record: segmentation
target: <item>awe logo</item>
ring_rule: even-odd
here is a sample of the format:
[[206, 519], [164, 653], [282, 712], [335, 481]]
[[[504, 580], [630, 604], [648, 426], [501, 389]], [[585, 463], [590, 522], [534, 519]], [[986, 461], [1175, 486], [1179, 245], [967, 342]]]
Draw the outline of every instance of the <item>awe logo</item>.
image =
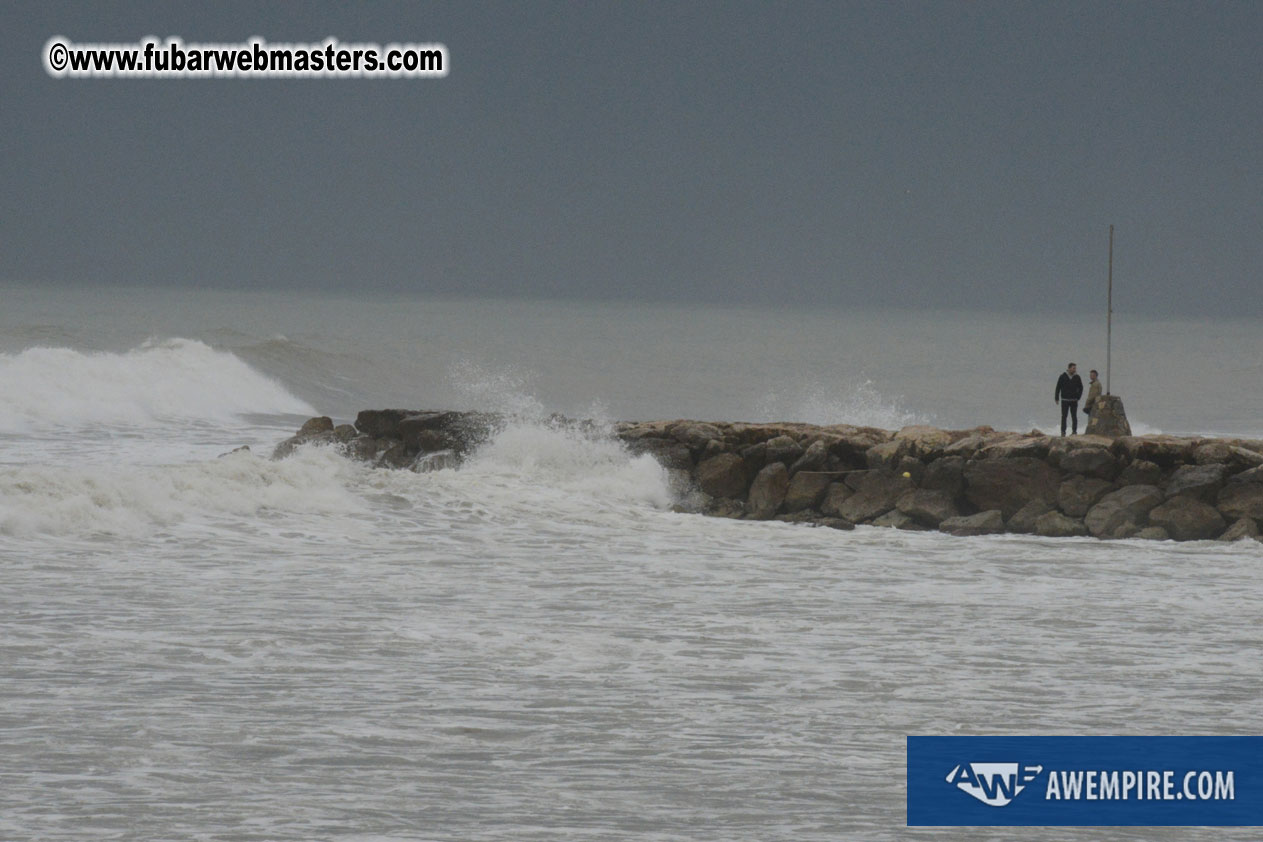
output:
[[1042, 766], [1023, 765], [1016, 763], [983, 763], [957, 764], [945, 780], [989, 806], [1002, 807], [1008, 804], [1030, 783], [1042, 772]]

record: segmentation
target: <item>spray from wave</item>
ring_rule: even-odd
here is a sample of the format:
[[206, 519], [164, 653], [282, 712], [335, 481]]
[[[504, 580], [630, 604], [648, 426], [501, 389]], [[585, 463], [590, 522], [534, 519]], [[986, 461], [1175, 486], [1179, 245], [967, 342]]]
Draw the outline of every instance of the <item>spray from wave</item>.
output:
[[896, 430], [908, 425], [934, 423], [933, 416], [913, 412], [904, 407], [899, 400], [883, 395], [871, 380], [863, 380], [837, 386], [825, 387], [818, 384], [804, 385], [791, 390], [766, 394], [757, 407], [755, 421], [791, 421], [823, 425], [848, 424]]
[[0, 432], [77, 428], [95, 425], [148, 426], [181, 421], [228, 422], [244, 414], [315, 414], [312, 407], [229, 352], [214, 349], [193, 339], [152, 340], [124, 353], [86, 352], [60, 347], [33, 347], [16, 354], [0, 354]]

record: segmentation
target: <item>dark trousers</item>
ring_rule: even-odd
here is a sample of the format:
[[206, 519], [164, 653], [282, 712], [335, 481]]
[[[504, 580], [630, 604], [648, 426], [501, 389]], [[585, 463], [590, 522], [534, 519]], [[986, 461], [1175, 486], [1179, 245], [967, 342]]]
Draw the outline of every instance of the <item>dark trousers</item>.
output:
[[1063, 400], [1061, 403], [1061, 434], [1063, 437], [1066, 433], [1066, 423], [1068, 413], [1072, 421], [1072, 432], [1077, 435], [1077, 400]]

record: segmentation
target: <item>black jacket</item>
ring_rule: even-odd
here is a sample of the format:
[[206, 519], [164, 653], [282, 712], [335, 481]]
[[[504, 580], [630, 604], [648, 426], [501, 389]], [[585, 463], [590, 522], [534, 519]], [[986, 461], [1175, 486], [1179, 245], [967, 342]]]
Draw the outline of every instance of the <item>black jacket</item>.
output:
[[1063, 372], [1058, 379], [1055, 394], [1055, 400], [1071, 401], [1075, 401], [1079, 400], [1083, 392], [1083, 387], [1081, 379], [1077, 373], [1072, 377], [1065, 372]]

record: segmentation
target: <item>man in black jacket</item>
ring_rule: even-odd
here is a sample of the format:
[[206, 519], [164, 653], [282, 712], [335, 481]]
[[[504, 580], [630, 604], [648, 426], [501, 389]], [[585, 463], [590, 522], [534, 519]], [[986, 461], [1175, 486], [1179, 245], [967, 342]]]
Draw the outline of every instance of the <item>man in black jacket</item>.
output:
[[1072, 433], [1077, 435], [1077, 410], [1078, 400], [1082, 396], [1083, 388], [1081, 379], [1076, 372], [1076, 364], [1072, 362], [1068, 366], [1066, 371], [1061, 374], [1057, 382], [1055, 393], [1055, 401], [1061, 404], [1061, 435], [1065, 437], [1067, 413], [1069, 413], [1072, 423]]

